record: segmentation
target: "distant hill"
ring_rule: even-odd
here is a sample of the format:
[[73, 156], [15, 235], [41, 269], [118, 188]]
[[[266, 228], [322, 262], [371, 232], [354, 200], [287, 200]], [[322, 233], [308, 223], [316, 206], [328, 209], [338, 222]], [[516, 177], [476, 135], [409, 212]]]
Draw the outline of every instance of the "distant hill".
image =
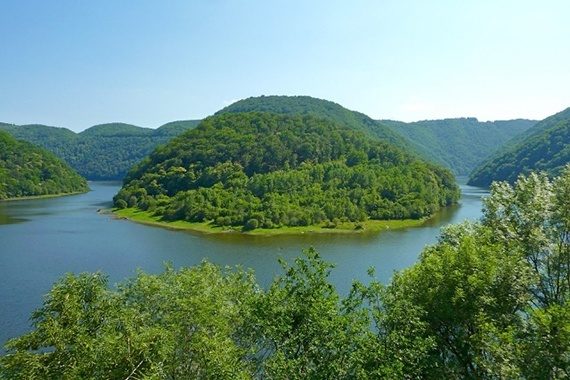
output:
[[24, 141], [17, 140], [7, 132], [0, 130], [0, 199], [27, 197], [32, 196], [54, 195], [88, 191], [87, 182], [52, 153]]
[[519, 175], [535, 170], [545, 171], [553, 176], [559, 174], [564, 165], [570, 162], [570, 108], [542, 120], [522, 134], [514, 139], [475, 169], [470, 176], [469, 184], [477, 186], [489, 186], [494, 181], [505, 181], [514, 182]]
[[79, 133], [80, 136], [84, 138], [87, 137], [121, 137], [144, 136], [153, 135], [153, 129], [148, 128], [144, 128], [129, 124], [123, 123], [107, 123], [93, 126]]
[[468, 175], [475, 167], [492, 154], [510, 139], [522, 133], [534, 125], [537, 121], [521, 119], [489, 122], [480, 122], [475, 118], [454, 118], [439, 120], [428, 120], [409, 123], [387, 120], [380, 120], [383, 124], [388, 126], [409, 140], [414, 150], [423, 157], [450, 168], [457, 175]]
[[360, 131], [388, 142], [405, 149], [410, 149], [410, 145], [408, 141], [388, 127], [379, 122], [372, 119], [366, 115], [359, 112], [349, 110], [336, 103], [326, 100], [305, 96], [261, 96], [257, 97], [252, 97], [238, 101], [224, 108], [216, 113], [216, 115], [225, 113], [256, 112], [268, 112], [277, 114], [292, 115], [308, 115], [327, 119], [336, 123], [357, 131]]
[[157, 136], [166, 136], [170, 137], [173, 136], [177, 136], [189, 129], [195, 128], [199, 124], [201, 120], [185, 120], [181, 121], [175, 121], [167, 123], [155, 130], [154, 134]]
[[452, 175], [448, 170], [422, 161], [390, 143], [374, 139], [360, 131], [355, 131], [343, 124], [310, 115], [280, 115], [262, 112], [241, 112], [237, 113], [221, 113], [206, 119], [196, 128], [187, 132], [158, 148], [148, 157], [130, 171], [121, 190], [115, 198], [115, 205], [120, 208], [137, 208], [170, 221], [179, 220], [210, 223], [215, 226], [240, 226], [247, 229], [313, 225], [328, 221], [363, 221], [367, 219], [415, 219], [430, 215], [441, 207], [457, 202], [459, 192]]
[[179, 121], [166, 124], [156, 129], [144, 128], [129, 124], [121, 123], [112, 123], [97, 125], [87, 129], [79, 133], [75, 133], [71, 130], [43, 125], [17, 125], [0, 123], [0, 130], [5, 130], [17, 138], [27, 141], [51, 151], [75, 169], [83, 176], [91, 180], [113, 180], [122, 179], [130, 168], [151, 152], [158, 145], [163, 144], [188, 129], [195, 127], [199, 121], [193, 120]]

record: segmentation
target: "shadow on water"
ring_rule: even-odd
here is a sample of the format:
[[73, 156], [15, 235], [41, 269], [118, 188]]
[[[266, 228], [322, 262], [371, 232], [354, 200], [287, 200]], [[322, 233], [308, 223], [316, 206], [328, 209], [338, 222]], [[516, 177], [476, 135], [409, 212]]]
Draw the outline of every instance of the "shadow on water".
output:
[[434, 215], [430, 218], [421, 226], [418, 228], [427, 227], [437, 227], [451, 223], [453, 221], [454, 217], [461, 208], [460, 204], [449, 206], [441, 210]]
[[23, 218], [15, 218], [5, 214], [3, 214], [1, 207], [0, 209], [0, 225], [6, 225], [11, 224], [22, 223], [27, 221], [27, 219]]

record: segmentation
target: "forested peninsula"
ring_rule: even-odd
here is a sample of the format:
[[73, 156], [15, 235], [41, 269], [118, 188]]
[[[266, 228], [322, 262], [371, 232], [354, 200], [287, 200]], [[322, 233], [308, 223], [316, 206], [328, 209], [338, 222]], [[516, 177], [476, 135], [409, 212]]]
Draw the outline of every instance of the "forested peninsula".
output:
[[25, 198], [29, 197], [50, 196], [84, 192], [88, 191], [88, 186], [86, 181], [58, 158], [49, 152], [24, 141], [19, 141], [4, 131], [0, 131], [0, 200]]
[[455, 203], [460, 195], [453, 176], [448, 170], [422, 161], [390, 143], [378, 140], [327, 119], [312, 116], [286, 115], [258, 112], [222, 113], [206, 119], [198, 126], [159, 148], [129, 172], [122, 188], [113, 200], [118, 209], [137, 210], [152, 220], [166, 222], [183, 221], [213, 228], [248, 230], [303, 226], [334, 229], [340, 223], [353, 222], [351, 229], [360, 230], [368, 220], [417, 219], [429, 216], [442, 207]]
[[565, 165], [570, 163], [570, 108], [544, 119], [528, 130], [508, 143], [474, 170], [470, 175], [469, 184], [474, 186], [489, 187], [493, 181], [507, 181], [513, 184], [519, 175], [528, 173], [532, 171], [543, 171], [548, 173], [551, 177], [560, 174]]

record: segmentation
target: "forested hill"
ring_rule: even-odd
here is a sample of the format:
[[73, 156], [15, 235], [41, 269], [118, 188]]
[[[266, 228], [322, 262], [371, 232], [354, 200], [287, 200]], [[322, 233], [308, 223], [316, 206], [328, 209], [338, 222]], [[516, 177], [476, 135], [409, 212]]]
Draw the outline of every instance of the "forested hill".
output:
[[457, 201], [459, 193], [452, 174], [448, 170], [423, 162], [389, 143], [377, 140], [326, 119], [320, 119], [312, 116], [286, 115], [253, 112], [249, 113], [224, 113], [206, 119], [195, 129], [189, 131], [156, 150], [129, 173], [121, 190], [115, 198], [115, 205], [120, 208], [133, 207], [150, 212], [167, 220], [183, 220], [191, 222], [208, 222], [216, 226], [241, 226], [245, 229], [311, 225], [339, 220], [350, 221], [363, 221], [367, 219], [391, 219], [420, 218]]
[[372, 119], [366, 115], [358, 112], [349, 110], [336, 103], [326, 100], [305, 96], [261, 96], [257, 97], [252, 97], [238, 101], [217, 112], [216, 114], [228, 113], [251, 112], [268, 112], [277, 114], [296, 115], [311, 115], [320, 118], [325, 118], [338, 124], [346, 126], [354, 130], [360, 131], [389, 142], [405, 149], [410, 149], [410, 144], [400, 135], [381, 123]]
[[512, 141], [476, 168], [470, 176], [469, 184], [477, 186], [489, 186], [494, 181], [506, 180], [513, 183], [520, 174], [525, 174], [534, 170], [546, 171], [551, 176], [558, 175], [565, 164], [570, 163], [570, 108], [543, 120]]
[[121, 123], [111, 123], [94, 126], [82, 132], [77, 134], [70, 130], [42, 125], [16, 125], [0, 123], [0, 129], [4, 129], [15, 137], [45, 148], [61, 158], [86, 178], [93, 180], [111, 180], [122, 179], [130, 168], [151, 152], [157, 145], [165, 143], [186, 130], [195, 127], [199, 121], [194, 120], [178, 121], [166, 124], [157, 129], [142, 128], [137, 126]]
[[410, 141], [414, 150], [425, 158], [450, 168], [456, 175], [468, 175], [474, 168], [491, 155], [511, 138], [519, 135], [533, 126], [537, 121], [521, 119], [489, 122], [480, 122], [475, 118], [454, 118], [439, 120], [428, 120], [409, 123], [387, 120], [380, 120], [383, 124], [389, 126]]
[[480, 163], [508, 140], [533, 126], [537, 121], [519, 119], [515, 120], [488, 122], [480, 122], [474, 118], [464, 118], [421, 121], [410, 123], [387, 120], [374, 120], [364, 114], [346, 109], [335, 102], [304, 96], [260, 96], [240, 100], [221, 110], [217, 114], [232, 112], [246, 112], [253, 111], [286, 114], [312, 115], [317, 117], [326, 118], [340, 124], [392, 143], [433, 162], [443, 165], [459, 175], [467, 175]]
[[17, 140], [5, 131], [0, 131], [0, 199], [16, 198], [34, 196], [53, 195], [88, 191], [87, 182], [53, 154], [27, 142]]

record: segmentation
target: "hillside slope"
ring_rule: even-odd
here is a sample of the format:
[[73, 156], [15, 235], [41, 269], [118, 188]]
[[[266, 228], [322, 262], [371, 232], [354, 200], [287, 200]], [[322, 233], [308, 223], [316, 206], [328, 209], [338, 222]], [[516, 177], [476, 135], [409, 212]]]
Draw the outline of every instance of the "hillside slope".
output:
[[156, 146], [163, 144], [186, 130], [196, 126], [199, 121], [189, 120], [169, 123], [162, 126], [157, 129], [144, 128], [124, 123], [111, 123], [93, 126], [77, 134], [65, 128], [59, 128], [42, 125], [15, 125], [0, 123], [0, 128], [8, 132], [17, 138], [27, 141], [51, 151], [89, 180], [113, 180], [122, 179], [131, 167], [153, 151]]
[[467, 175], [479, 164], [512, 138], [519, 135], [533, 126], [537, 121], [520, 119], [514, 120], [487, 122], [480, 122], [475, 118], [454, 118], [456, 119], [428, 120], [409, 123], [387, 120], [381, 120], [382, 123], [389, 126], [410, 141], [413, 148], [421, 156], [449, 168], [457, 175]]
[[477, 186], [489, 186], [494, 181], [505, 181], [514, 182], [520, 174], [526, 174], [531, 171], [536, 170], [545, 171], [551, 175], [558, 175], [566, 164], [570, 162], [570, 108], [539, 122], [534, 126], [512, 141], [506, 144], [506, 146], [475, 169], [470, 175], [469, 184]]
[[242, 226], [246, 229], [312, 225], [327, 221], [332, 222], [336, 220], [361, 221], [368, 219], [394, 219], [417, 218], [430, 215], [441, 207], [454, 203], [458, 198], [459, 192], [451, 173], [445, 169], [423, 162], [391, 144], [374, 139], [328, 120], [307, 116], [294, 116], [253, 112], [249, 113], [223, 113], [206, 119], [195, 129], [189, 131], [156, 150], [132, 170], [125, 180], [125, 184], [115, 198], [115, 205], [120, 208], [132, 207], [151, 212], [167, 220], [182, 220], [190, 222], [208, 222], [218, 226]]
[[227, 113], [254, 112], [265, 112], [288, 115], [306, 115], [324, 118], [357, 131], [363, 132], [370, 135], [391, 143], [402, 148], [410, 149], [410, 144], [401, 136], [390, 128], [362, 113], [349, 110], [336, 103], [326, 100], [305, 96], [259, 96], [240, 100], [224, 108], [216, 113], [216, 115]]
[[89, 191], [86, 181], [59, 159], [51, 153], [24, 141], [20, 141], [14, 138], [8, 133], [0, 130], [0, 199], [62, 194]]

